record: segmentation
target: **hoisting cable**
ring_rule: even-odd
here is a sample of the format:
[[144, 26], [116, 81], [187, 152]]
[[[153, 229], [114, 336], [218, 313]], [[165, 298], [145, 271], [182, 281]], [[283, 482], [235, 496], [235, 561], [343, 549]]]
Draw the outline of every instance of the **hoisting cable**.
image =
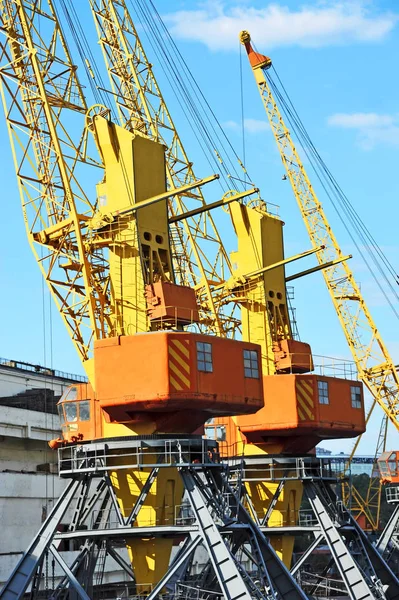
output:
[[[249, 177], [245, 182], [237, 171], [235, 163], [231, 158], [232, 153], [246, 174], [242, 163], [236, 153], [216, 116], [210, 107], [202, 91], [177, 47], [166, 26], [153, 4], [152, 0], [148, 2], [152, 9], [152, 13], [145, 2], [138, 0], [136, 4], [140, 12], [141, 21], [145, 21], [152, 35], [147, 37], [154, 50], [152, 39], [156, 42], [158, 51], [157, 55], [159, 60], [161, 53], [164, 71], [168, 70], [180, 91], [182, 97], [188, 109], [201, 133], [204, 143], [210, 152], [215, 156], [215, 140], [217, 140], [217, 145], [224, 150], [217, 153], [222, 157], [225, 174], [229, 188], [233, 187], [232, 178], [243, 185], [251, 185]], [[165, 40], [169, 43], [170, 49], [166, 48]], [[135, 6], [130, 2], [134, 11]], [[234, 173], [235, 178], [229, 173]], [[180, 99], [173, 90], [179, 101]], [[225, 168], [229, 164], [229, 169]]]
[[[203, 103], [201, 107], [204, 115], [217, 139], [220, 146], [224, 148], [225, 155], [230, 159], [229, 152], [231, 152], [241, 167], [243, 167], [242, 163], [239, 157], [211, 107], [188, 65], [178, 48], [175, 42], [155, 6], [152, 0], [148, 0], [171, 47], [187, 76], [187, 79], [194, 94], [200, 98]], [[235, 171], [237, 166], [230, 160], [231, 167]], [[225, 139], [223, 143], [221, 137]], [[186, 80], [182, 79], [183, 84]], [[228, 148], [223, 145], [226, 143]]]
[[[224, 189], [232, 186], [228, 179], [228, 172], [223, 164], [220, 164], [215, 154], [215, 148], [208, 131], [203, 126], [202, 118], [196, 108], [196, 104], [185, 85], [181, 83], [180, 78], [179, 69], [174, 60], [168, 52], [163, 41], [162, 35], [157, 26], [149, 10], [139, 2], [137, 2], [138, 11], [138, 15], [141, 21], [145, 22], [152, 35], [147, 37], [149, 44], [157, 55], [158, 61], [168, 80], [173, 80], [181, 90], [179, 95], [172, 86], [173, 92], [200, 146], [211, 169], [217, 168], [218, 170], [222, 167], [222, 177], [219, 181], [223, 190], [222, 178], [224, 180]], [[199, 143], [199, 135], [203, 140]]]
[[[399, 295], [387, 273], [398, 283], [398, 275], [381, 248], [355, 210], [321, 157], [314, 145], [289, 96], [276, 71], [273, 67], [280, 89], [273, 79], [269, 70], [265, 72], [268, 83], [291, 129], [296, 136], [303, 151], [340, 220], [371, 274], [378, 287], [395, 315], [399, 320], [399, 314], [386, 290], [382, 284], [381, 279], [387, 284], [390, 293], [399, 301]], [[353, 230], [364, 247], [376, 269], [373, 269], [364, 252], [355, 238]], [[377, 275], [376, 271], [381, 275], [380, 279]], [[350, 224], [353, 231], [349, 228], [348, 223]], [[336, 204], [340, 204], [341, 210]]]
[[113, 120], [117, 123], [117, 117], [112, 103], [110, 108], [104, 93], [105, 85], [100, 70], [97, 65], [97, 62], [92, 52], [84, 30], [76, 12], [73, 2], [70, 0], [59, 0], [67, 24], [69, 28], [76, 47], [93, 95], [95, 103], [109, 107], [113, 115]]
[[242, 144], [242, 148], [243, 164], [246, 165], [245, 130], [244, 107], [244, 89], [243, 82], [242, 55], [243, 55], [241, 42], [237, 42], [239, 43], [239, 65], [240, 87], [241, 113], [241, 122]]
[[361, 229], [372, 245], [397, 283], [399, 283], [399, 277], [392, 265], [379, 246], [374, 238], [352, 206], [349, 200], [322, 159], [312, 142], [289, 96], [276, 71], [273, 66], [273, 69], [291, 108], [296, 118], [296, 120], [306, 140], [309, 147], [327, 174], [330, 181], [336, 191], [342, 199], [358, 224]]

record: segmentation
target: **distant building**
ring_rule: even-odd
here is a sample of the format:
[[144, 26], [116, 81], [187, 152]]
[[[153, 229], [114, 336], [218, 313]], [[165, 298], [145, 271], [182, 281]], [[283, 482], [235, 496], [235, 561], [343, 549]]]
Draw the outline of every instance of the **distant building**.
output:
[[[17, 562], [32, 540], [68, 481], [58, 478], [57, 453], [48, 447], [47, 441], [61, 435], [56, 405], [57, 401], [67, 387], [75, 382], [87, 381], [84, 377], [70, 374], [27, 363], [0, 358], [0, 555], [0, 590], [8, 578]], [[124, 575], [115, 564], [107, 564], [104, 580], [104, 584], [124, 580]], [[55, 577], [60, 576], [56, 567]]]

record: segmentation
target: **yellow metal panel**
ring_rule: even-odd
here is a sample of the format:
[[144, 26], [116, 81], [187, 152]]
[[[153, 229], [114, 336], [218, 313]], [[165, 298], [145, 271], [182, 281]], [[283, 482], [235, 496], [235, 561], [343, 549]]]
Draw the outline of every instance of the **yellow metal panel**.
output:
[[[285, 271], [283, 265], [247, 281], [237, 292], [241, 297], [242, 335], [244, 340], [260, 344], [262, 348], [262, 367], [264, 375], [275, 373], [273, 346], [273, 342], [283, 338], [291, 337], [287, 306], [285, 282]], [[238, 278], [243, 275], [278, 262], [284, 259], [282, 221], [276, 217], [263, 210], [261, 206], [251, 207], [236, 203], [230, 206], [231, 213], [238, 240], [238, 251], [232, 254], [232, 262], [236, 269], [234, 275]]]

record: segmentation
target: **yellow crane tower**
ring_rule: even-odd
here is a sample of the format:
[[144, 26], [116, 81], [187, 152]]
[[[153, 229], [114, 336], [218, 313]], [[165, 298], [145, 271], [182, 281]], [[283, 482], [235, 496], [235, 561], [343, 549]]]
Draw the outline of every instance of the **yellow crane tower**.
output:
[[[142, 354], [126, 359], [130, 341], [153, 339], [133, 334], [172, 328], [182, 333], [185, 326], [198, 325], [199, 330], [225, 337], [233, 331], [238, 321], [222, 308], [217, 287], [231, 273], [230, 262], [208, 210], [258, 192], [254, 188], [238, 194], [229, 190], [222, 199], [207, 206], [200, 191], [203, 185], [218, 178], [217, 174], [201, 180], [196, 178], [176, 132], [141, 46], [136, 42], [135, 68], [141, 72], [132, 92], [129, 124], [118, 124], [107, 101], [89, 108], [52, 0], [39, 3], [22, 0], [0, 0], [1, 96], [6, 118], [29, 242], [88, 376], [89, 384], [68, 392], [62, 409], [63, 433], [69, 441], [151, 434], [158, 432], [193, 432], [213, 414], [213, 408], [193, 412], [186, 403], [161, 413], [138, 407], [127, 413], [127, 396], [133, 404], [138, 391], [124, 390], [117, 402], [112, 384], [117, 368], [122, 369], [117, 383], [131, 385], [132, 362], [139, 368]], [[126, 540], [139, 584], [150, 584], [167, 568], [172, 540]], [[163, 469], [145, 502], [147, 518], [167, 523], [171, 505], [178, 505], [182, 489], [175, 475]], [[111, 478], [122, 508], [125, 512], [148, 480], [150, 470], [114, 472]], [[171, 347], [168, 368], [170, 386], [180, 398], [189, 382], [188, 349], [176, 340], [177, 352]], [[98, 16], [107, 10], [105, 30], [108, 36], [116, 34], [110, 18], [124, 2], [102, 3]], [[116, 83], [133, 64], [127, 51], [112, 71]], [[104, 41], [104, 48], [115, 48], [121, 37]], [[98, 398], [108, 395], [107, 411], [99, 408]], [[129, 89], [121, 90], [128, 105]], [[233, 415], [232, 406], [220, 412]], [[244, 411], [256, 409], [250, 404]]]
[[[150, 411], [149, 403], [139, 419], [131, 419], [136, 390], [127, 390], [131, 411], [126, 413], [126, 373], [133, 371], [125, 365], [127, 342], [137, 334], [172, 325], [167, 310], [160, 322], [152, 318], [166, 289], [180, 288], [174, 303], [172, 322], [179, 331], [191, 325], [222, 338], [233, 336], [242, 321], [242, 340], [261, 347], [261, 361], [254, 348], [245, 355], [245, 376], [253, 387], [263, 371], [266, 391], [275, 401], [253, 421], [237, 418], [226, 423], [238, 453], [307, 452], [325, 434], [317, 401], [317, 379], [312, 375], [301, 376], [313, 369], [309, 345], [293, 341], [286, 297], [284, 264], [311, 253], [323, 251], [322, 244], [300, 255], [284, 259], [282, 221], [272, 215], [258, 197], [246, 205], [236, 201], [258, 193], [255, 188], [240, 192], [228, 189], [221, 200], [206, 205], [200, 187], [215, 179], [215, 175], [199, 181], [195, 176], [144, 51], [124, 0], [89, 0], [110, 81], [112, 104], [103, 99], [89, 109], [52, 0], [38, 5], [22, 0], [1, 0], [0, 13], [3, 31], [1, 81], [2, 98], [12, 145], [29, 241], [88, 375], [90, 385], [62, 399], [65, 439], [73, 442], [90, 439], [194, 430], [206, 416], [255, 412], [258, 401], [236, 410], [232, 405], [195, 413], [187, 406], [168, 420]], [[158, 580], [168, 564], [172, 539], [126, 540], [138, 583], [150, 585]], [[180, 484], [165, 468], [145, 499], [146, 517], [163, 525], [170, 517], [170, 507], [179, 503]], [[150, 469], [113, 472], [112, 483], [125, 516], [149, 479]], [[229, 204], [239, 250], [229, 259], [209, 210]], [[275, 507], [276, 518], [289, 525], [295, 523], [301, 499], [301, 483], [288, 482]], [[255, 511], [266, 513], [279, 484], [256, 481], [247, 487]], [[188, 380], [184, 345], [180, 353], [170, 350], [171, 379], [176, 391], [184, 393]], [[362, 410], [352, 417], [345, 404], [340, 426], [328, 431], [329, 437], [352, 436], [363, 427]], [[98, 399], [106, 397], [100, 404], [107, 409], [85, 423], [78, 412], [79, 427], [70, 421], [66, 410], [76, 401], [87, 403], [97, 415]], [[293, 536], [275, 538], [274, 546], [290, 565]], [[196, 295], [184, 319], [177, 304], [188, 286]], [[281, 409], [288, 414], [282, 396], [295, 416], [289, 426], [279, 432]], [[331, 408], [335, 405], [337, 394], [331, 381]], [[91, 181], [98, 181], [96, 195], [92, 192]], [[110, 389], [115, 381], [124, 394]], [[241, 320], [236, 318], [235, 307], [241, 308]], [[258, 470], [259, 479], [263, 477], [262, 460]], [[119, 393], [124, 402], [111, 398]], [[95, 65], [86, 64], [90, 74]], [[350, 382], [344, 384], [349, 395]]]
[[[246, 205], [236, 202], [228, 204], [238, 243], [238, 251], [232, 254], [230, 263], [233, 267], [225, 280], [218, 282], [215, 275], [209, 274], [207, 284], [202, 275], [196, 286], [200, 298], [210, 291], [218, 310], [225, 306], [239, 306], [241, 311], [241, 339], [260, 345], [262, 350], [262, 372], [272, 379], [277, 372], [303, 373], [312, 370], [313, 364], [309, 345], [293, 340], [290, 322], [285, 282], [284, 264], [313, 252], [322, 251], [320, 247], [290, 258], [284, 258], [282, 221], [270, 213], [265, 203], [258, 199], [253, 199]], [[138, 128], [151, 138], [163, 142], [167, 148], [167, 177], [172, 187], [192, 180], [192, 171], [182, 145], [127, 7], [125, 0], [89, 0], [116, 104], [120, 125], [126, 129]], [[215, 419], [215, 426], [221, 423], [229, 429], [230, 452], [251, 454], [278, 453], [289, 446], [292, 451], [306, 451], [319, 441], [320, 430], [314, 437], [308, 435], [305, 449], [303, 441], [308, 430], [294, 427], [291, 440], [282, 442], [277, 435], [269, 434], [273, 442], [246, 445], [237, 428], [244, 428], [241, 418], [232, 420]], [[276, 523], [282, 520], [287, 525], [295, 523], [301, 502], [302, 488], [300, 482], [290, 482], [280, 495], [273, 516]], [[263, 514], [267, 509], [276, 491], [278, 483], [248, 484], [249, 493], [254, 509]], [[288, 567], [291, 561], [294, 537], [287, 536], [274, 536], [273, 543]], [[196, 241], [201, 237], [196, 224], [187, 219], [184, 224], [188, 236], [193, 235]], [[337, 427], [333, 435], [337, 437], [353, 434], [355, 430]], [[270, 408], [257, 419], [265, 421], [269, 418]], [[303, 410], [304, 420], [309, 410], [306, 406]], [[176, 156], [179, 156], [179, 169], [176, 169]], [[231, 325], [222, 334], [230, 334]], [[212, 424], [207, 431], [212, 432]], [[182, 172], [185, 178], [181, 182]], [[183, 206], [180, 210], [188, 210]]]
[[[245, 46], [259, 92], [275, 139], [313, 248], [322, 248], [316, 255], [338, 317], [357, 368], [360, 380], [366, 385], [374, 400], [368, 415], [368, 421], [376, 403], [380, 406], [389, 421], [399, 430], [399, 376], [395, 365], [373, 319], [358, 285], [328, 221], [322, 205], [314, 190], [271, 89], [267, 72], [273, 63], [270, 58], [257, 52], [252, 48], [250, 34], [243, 30], [240, 35], [240, 41]], [[355, 515], [363, 514], [374, 528], [379, 524], [370, 512], [364, 500], [355, 489], [353, 500], [356, 506]], [[375, 491], [369, 490], [368, 497], [375, 496]]]

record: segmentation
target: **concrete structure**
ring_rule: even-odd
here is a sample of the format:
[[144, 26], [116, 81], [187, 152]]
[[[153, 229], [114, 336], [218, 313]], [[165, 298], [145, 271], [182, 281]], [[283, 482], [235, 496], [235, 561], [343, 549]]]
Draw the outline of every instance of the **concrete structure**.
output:
[[[85, 381], [84, 377], [61, 372], [30, 364], [0, 358], [0, 556], [0, 590], [24, 551], [28, 546], [65, 487], [65, 480], [58, 478], [57, 453], [49, 449], [47, 441], [60, 435], [59, 420], [56, 409], [56, 403], [66, 387], [77, 381]], [[124, 575], [111, 560], [107, 566], [103, 582], [124, 581]], [[53, 566], [50, 559], [48, 572], [44, 576], [58, 579], [60, 572], [58, 566]], [[69, 552], [77, 553], [74, 549], [64, 549]]]

